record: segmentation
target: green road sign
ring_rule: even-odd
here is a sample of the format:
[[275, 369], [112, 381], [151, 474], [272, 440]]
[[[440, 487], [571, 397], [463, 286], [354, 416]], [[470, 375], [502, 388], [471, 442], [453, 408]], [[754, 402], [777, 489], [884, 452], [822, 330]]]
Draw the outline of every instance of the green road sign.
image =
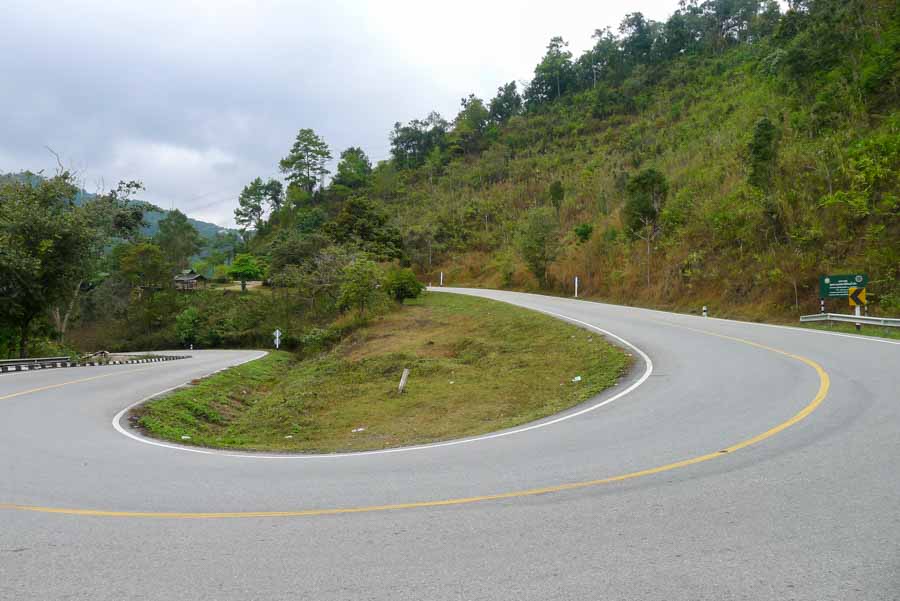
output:
[[820, 298], [848, 298], [850, 288], [866, 288], [868, 281], [867, 274], [842, 274], [840, 275], [829, 275], [820, 277]]

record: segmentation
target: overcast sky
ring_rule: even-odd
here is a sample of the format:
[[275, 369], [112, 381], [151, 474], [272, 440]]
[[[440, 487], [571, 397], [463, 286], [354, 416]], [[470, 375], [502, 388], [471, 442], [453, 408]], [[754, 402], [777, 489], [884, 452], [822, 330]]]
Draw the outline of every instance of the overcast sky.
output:
[[590, 45], [594, 29], [617, 25], [626, 13], [638, 11], [655, 20], [665, 19], [676, 7], [676, 0], [636, 0], [617, 2], [460, 0], [438, 3], [417, 1], [371, 2], [344, 0], [297, 1], [85, 0], [4, 0], [0, 41], [0, 172], [53, 169], [56, 162], [44, 147], [50, 146], [80, 175], [89, 192], [124, 179], [142, 179], [148, 191], [142, 197], [165, 208], [175, 206], [193, 217], [229, 226], [240, 189], [252, 178], [278, 176], [277, 161], [286, 154], [299, 128], [310, 127], [325, 138], [336, 158], [346, 146], [360, 145], [374, 161], [388, 157], [388, 134], [394, 123], [420, 117], [435, 109], [451, 120], [458, 110], [460, 98], [472, 92], [488, 100], [502, 82], [529, 80], [552, 35], [563, 35], [576, 56]]

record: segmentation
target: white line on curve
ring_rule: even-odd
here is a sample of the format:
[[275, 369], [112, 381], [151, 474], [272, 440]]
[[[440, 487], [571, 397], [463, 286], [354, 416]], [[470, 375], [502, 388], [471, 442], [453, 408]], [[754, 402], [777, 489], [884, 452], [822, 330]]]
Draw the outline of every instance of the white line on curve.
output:
[[[156, 393], [132, 404], [117, 413], [112, 422], [113, 427], [121, 434], [139, 442], [159, 447], [202, 454], [237, 458], [293, 460], [347, 458], [425, 450], [479, 442], [518, 434], [550, 426], [571, 419], [600, 408], [613, 402], [632, 392], [647, 380], [653, 372], [653, 363], [649, 356], [638, 347], [621, 337], [583, 321], [549, 311], [527, 307], [532, 310], [553, 316], [562, 320], [578, 324], [585, 328], [610, 337], [631, 349], [641, 357], [645, 365], [645, 370], [639, 378], [625, 389], [606, 399], [577, 411], [565, 414], [553, 419], [514, 429], [479, 436], [423, 445], [407, 446], [371, 451], [323, 454], [265, 454], [248, 452], [242, 453], [192, 447], [156, 441], [138, 435], [125, 429], [120, 422], [124, 415], [133, 408], [155, 397], [183, 386], [183, 384]], [[235, 366], [261, 358], [263, 354], [237, 364]], [[226, 366], [213, 374], [228, 369]]]

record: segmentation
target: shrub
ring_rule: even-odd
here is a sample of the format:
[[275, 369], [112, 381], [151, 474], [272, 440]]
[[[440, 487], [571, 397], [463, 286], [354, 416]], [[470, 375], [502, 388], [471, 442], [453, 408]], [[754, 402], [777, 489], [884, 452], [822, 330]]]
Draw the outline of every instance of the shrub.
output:
[[384, 288], [386, 293], [397, 302], [401, 303], [408, 298], [417, 298], [421, 294], [425, 287], [422, 283], [418, 281], [411, 269], [405, 268], [392, 268], [386, 275], [384, 282]]
[[593, 225], [589, 223], [582, 223], [574, 228], [574, 231], [580, 242], [585, 242], [589, 240], [592, 235], [593, 231]]

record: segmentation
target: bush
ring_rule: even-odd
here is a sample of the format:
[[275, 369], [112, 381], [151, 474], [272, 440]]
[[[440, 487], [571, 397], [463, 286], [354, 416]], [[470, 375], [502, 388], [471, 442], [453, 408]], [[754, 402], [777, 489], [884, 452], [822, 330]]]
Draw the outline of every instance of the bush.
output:
[[177, 336], [180, 342], [185, 345], [191, 345], [196, 341], [200, 319], [199, 311], [194, 307], [188, 307], [181, 312], [176, 318], [176, 322], [175, 326]]
[[593, 225], [589, 223], [582, 223], [574, 228], [574, 231], [580, 242], [584, 242], [588, 241], [591, 237], [593, 232]]
[[343, 309], [356, 308], [360, 314], [364, 314], [378, 303], [379, 297], [383, 297], [383, 291], [381, 285], [383, 274], [378, 265], [369, 259], [358, 259], [343, 268], [338, 305]]
[[421, 294], [425, 287], [422, 283], [418, 281], [411, 269], [394, 268], [389, 270], [385, 278], [384, 283], [385, 292], [396, 301], [401, 303], [408, 298], [417, 298]]

